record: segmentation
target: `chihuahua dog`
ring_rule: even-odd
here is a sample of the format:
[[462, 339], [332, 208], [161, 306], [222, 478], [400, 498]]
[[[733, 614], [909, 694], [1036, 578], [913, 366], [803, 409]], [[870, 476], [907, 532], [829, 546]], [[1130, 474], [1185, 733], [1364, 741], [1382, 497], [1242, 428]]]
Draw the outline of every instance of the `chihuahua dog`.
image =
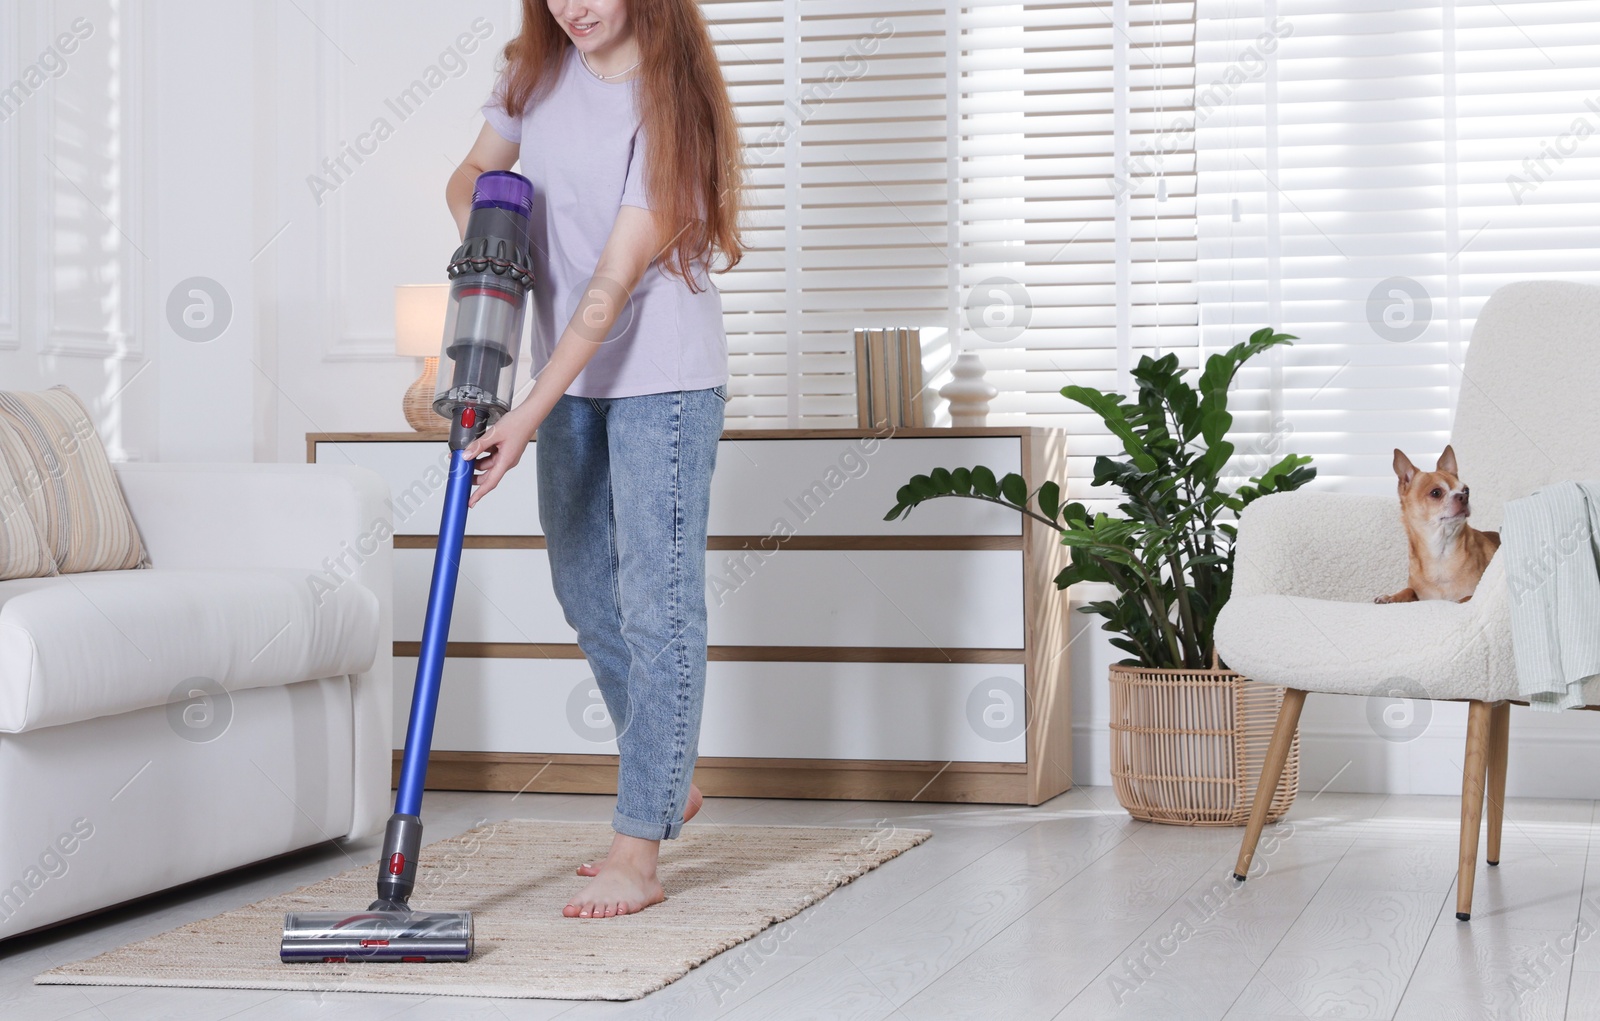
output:
[[1501, 541], [1498, 532], [1477, 531], [1466, 522], [1470, 513], [1469, 488], [1460, 481], [1453, 447], [1446, 445], [1433, 472], [1422, 472], [1397, 448], [1394, 452], [1393, 466], [1397, 476], [1402, 518], [1408, 535], [1409, 553], [1409, 586], [1394, 594], [1376, 597], [1375, 603], [1390, 603], [1437, 599], [1468, 602]]

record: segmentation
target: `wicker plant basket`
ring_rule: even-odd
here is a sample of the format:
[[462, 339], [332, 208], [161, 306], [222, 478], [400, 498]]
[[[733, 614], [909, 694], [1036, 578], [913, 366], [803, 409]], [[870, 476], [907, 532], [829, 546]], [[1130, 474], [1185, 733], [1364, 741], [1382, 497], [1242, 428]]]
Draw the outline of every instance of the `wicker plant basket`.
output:
[[[1283, 689], [1255, 682], [1229, 670], [1168, 670], [1113, 665], [1110, 669], [1111, 709], [1111, 771], [1117, 799], [1134, 818], [1145, 821], [1192, 826], [1237, 826], [1247, 823], [1260, 773], [1282, 699]], [[1292, 804], [1298, 788], [1298, 737], [1296, 733], [1267, 820], [1278, 821]]]

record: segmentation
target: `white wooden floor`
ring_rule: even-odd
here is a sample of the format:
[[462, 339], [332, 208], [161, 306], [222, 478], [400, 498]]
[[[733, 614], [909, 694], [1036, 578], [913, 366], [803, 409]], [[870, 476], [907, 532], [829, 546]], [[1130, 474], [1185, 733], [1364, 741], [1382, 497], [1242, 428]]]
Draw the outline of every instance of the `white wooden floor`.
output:
[[[1303, 792], [1286, 821], [1264, 839], [1251, 881], [1239, 886], [1228, 879], [1241, 832], [1132, 823], [1106, 788], [1089, 786], [1035, 809], [898, 803], [711, 800], [695, 824], [895, 824], [931, 828], [935, 838], [833, 895], [786, 925], [714, 959], [666, 989], [633, 1003], [461, 999], [389, 995], [33, 986], [33, 974], [347, 868], [345, 854], [326, 847], [0, 948], [0, 1019], [7, 1021], [309, 1021], [458, 1021], [632, 1019], [1162, 1019], [1168, 1021], [1289, 1018], [1600, 1019], [1600, 897], [1600, 861], [1590, 890], [1595, 802], [1521, 799], [1509, 802], [1502, 865], [1479, 869], [1473, 921], [1453, 918], [1457, 799]], [[610, 797], [430, 793], [426, 802], [430, 839], [501, 817], [609, 820]]]

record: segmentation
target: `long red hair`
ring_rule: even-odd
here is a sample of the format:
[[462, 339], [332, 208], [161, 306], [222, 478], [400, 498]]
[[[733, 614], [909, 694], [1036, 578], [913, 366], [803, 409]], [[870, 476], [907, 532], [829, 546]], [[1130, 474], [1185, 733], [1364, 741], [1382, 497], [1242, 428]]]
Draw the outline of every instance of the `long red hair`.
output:
[[[738, 126], [705, 21], [694, 0], [629, 0], [627, 8], [640, 51], [638, 106], [648, 145], [645, 184], [651, 206], [664, 228], [659, 259], [664, 269], [683, 278], [695, 290], [692, 267], [720, 251], [726, 270], [739, 262], [744, 252], [738, 226], [743, 197], [743, 170]], [[570, 41], [544, 0], [522, 0], [522, 31], [505, 47], [506, 92], [502, 99], [507, 113], [514, 119], [553, 85]]]

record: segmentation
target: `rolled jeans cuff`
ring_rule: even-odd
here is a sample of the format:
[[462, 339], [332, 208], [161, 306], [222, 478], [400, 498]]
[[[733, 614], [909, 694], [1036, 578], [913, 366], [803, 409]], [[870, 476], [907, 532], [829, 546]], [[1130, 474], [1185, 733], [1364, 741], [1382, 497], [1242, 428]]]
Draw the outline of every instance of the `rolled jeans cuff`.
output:
[[619, 811], [614, 814], [612, 828], [618, 834], [649, 840], [677, 839], [684, 823], [681, 818], [669, 826], [659, 822], [647, 821], [624, 815]]

